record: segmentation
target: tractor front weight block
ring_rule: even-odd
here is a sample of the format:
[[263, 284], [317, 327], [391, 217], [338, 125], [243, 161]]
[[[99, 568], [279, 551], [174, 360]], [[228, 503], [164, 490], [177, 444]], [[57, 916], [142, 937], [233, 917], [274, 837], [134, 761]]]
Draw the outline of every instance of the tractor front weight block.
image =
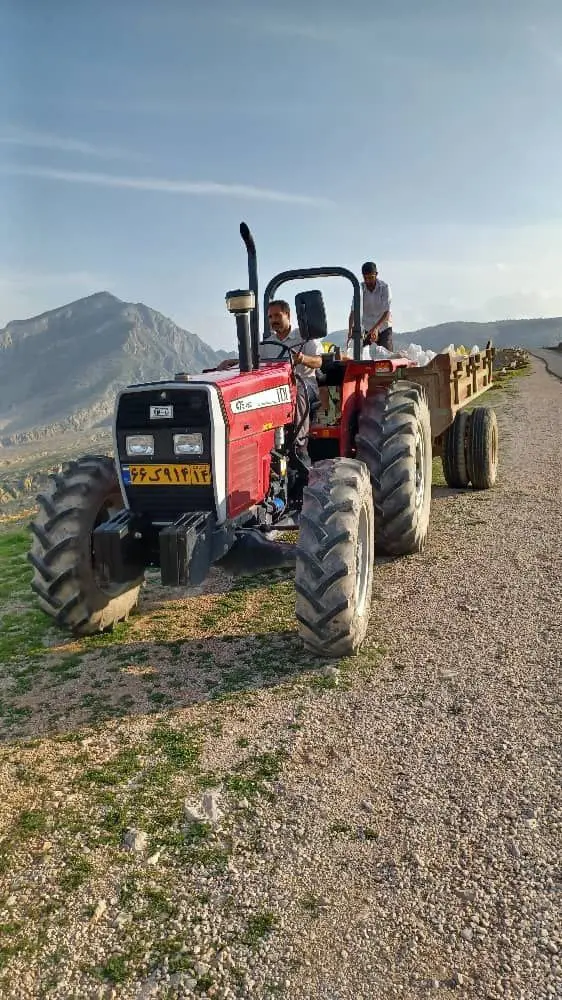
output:
[[159, 541], [161, 580], [163, 586], [178, 587], [197, 586], [205, 580], [214, 555], [213, 515], [207, 512], [197, 512], [183, 514], [173, 523], [163, 528], [159, 534]]
[[95, 528], [93, 532], [93, 556], [99, 575], [109, 583], [124, 584], [136, 580], [146, 567], [147, 563], [142, 531], [137, 517], [128, 509], [120, 511], [112, 517]]

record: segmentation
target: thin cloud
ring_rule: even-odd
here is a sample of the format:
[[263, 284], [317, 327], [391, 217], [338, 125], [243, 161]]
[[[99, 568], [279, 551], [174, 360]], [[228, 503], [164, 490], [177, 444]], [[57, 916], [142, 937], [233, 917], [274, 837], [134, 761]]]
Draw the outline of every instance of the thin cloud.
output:
[[344, 46], [350, 42], [364, 36], [366, 25], [342, 22], [338, 23], [331, 23], [307, 22], [301, 19], [293, 21], [267, 17], [254, 17], [249, 24], [247, 18], [233, 14], [227, 17], [228, 23], [235, 27], [243, 28], [246, 33], [249, 29], [256, 33], [276, 36], [297, 38], [322, 44], [335, 44]]
[[530, 39], [532, 46], [541, 62], [545, 62], [558, 72], [562, 70], [562, 44], [555, 42], [555, 34], [550, 34], [545, 27], [532, 24], [527, 27], [527, 38]]
[[244, 185], [218, 183], [210, 181], [178, 181], [162, 178], [141, 178], [101, 173], [63, 170], [46, 168], [17, 166], [0, 168], [1, 173], [70, 183], [89, 184], [94, 186], [192, 196], [209, 196], [245, 199], [304, 205], [315, 207], [325, 207], [333, 204], [330, 200], [316, 197]]
[[146, 158], [119, 148], [104, 146], [73, 138], [62, 137], [56, 135], [17, 128], [5, 128], [0, 131], [0, 144], [54, 151], [105, 159], [116, 159], [145, 160]]

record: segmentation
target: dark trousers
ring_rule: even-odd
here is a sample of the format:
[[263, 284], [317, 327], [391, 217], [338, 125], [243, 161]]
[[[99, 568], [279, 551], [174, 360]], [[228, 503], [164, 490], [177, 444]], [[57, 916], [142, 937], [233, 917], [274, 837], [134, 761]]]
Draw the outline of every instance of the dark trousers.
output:
[[392, 327], [388, 327], [387, 329], [379, 333], [377, 343], [382, 347], [390, 351], [393, 351], [393, 334]]
[[306, 449], [309, 435], [310, 421], [310, 408], [319, 397], [319, 391], [316, 381], [306, 379], [303, 384], [297, 380], [296, 413], [296, 424], [299, 428], [297, 436], [295, 438], [295, 446], [298, 451]]
[[[388, 327], [387, 329], [379, 333], [376, 343], [380, 346], [390, 351], [393, 351], [393, 338], [392, 336], [393, 332], [391, 327]], [[363, 345], [366, 346], [368, 342], [365, 334], [364, 336]]]

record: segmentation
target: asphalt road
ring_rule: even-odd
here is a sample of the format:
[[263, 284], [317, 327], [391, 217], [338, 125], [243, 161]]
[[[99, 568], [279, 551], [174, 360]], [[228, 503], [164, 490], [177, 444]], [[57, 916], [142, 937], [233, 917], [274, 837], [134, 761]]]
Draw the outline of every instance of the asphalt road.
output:
[[553, 374], [562, 379], [562, 351], [544, 350], [537, 350], [530, 352], [531, 354], [545, 362], [548, 371]]

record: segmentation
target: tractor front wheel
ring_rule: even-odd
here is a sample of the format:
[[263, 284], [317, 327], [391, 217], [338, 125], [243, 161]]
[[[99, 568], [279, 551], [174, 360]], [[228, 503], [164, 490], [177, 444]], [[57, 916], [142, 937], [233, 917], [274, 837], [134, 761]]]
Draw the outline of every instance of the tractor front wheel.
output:
[[124, 507], [114, 461], [107, 456], [86, 456], [70, 463], [62, 473], [53, 475], [47, 489], [37, 497], [39, 509], [37, 516], [31, 523], [32, 543], [28, 558], [34, 569], [31, 586], [43, 611], [54, 619], [61, 628], [77, 635], [87, 635], [102, 631], [127, 618], [138, 602], [143, 575], [125, 584], [109, 584], [99, 578], [94, 565], [92, 535], [95, 528]]
[[319, 461], [312, 467], [304, 493], [296, 556], [296, 614], [301, 639], [309, 650], [320, 656], [339, 657], [355, 654], [364, 640], [368, 626], [372, 592], [374, 553], [374, 510], [368, 468], [361, 462], [346, 457]]
[[374, 498], [376, 544], [379, 555], [398, 556], [419, 552], [424, 549], [428, 532], [431, 501], [432, 467], [432, 439], [430, 415], [426, 394], [422, 387], [404, 380], [398, 380], [390, 385], [386, 391], [378, 391], [365, 398], [359, 419], [357, 439], [357, 457], [367, 465], [370, 473]]

